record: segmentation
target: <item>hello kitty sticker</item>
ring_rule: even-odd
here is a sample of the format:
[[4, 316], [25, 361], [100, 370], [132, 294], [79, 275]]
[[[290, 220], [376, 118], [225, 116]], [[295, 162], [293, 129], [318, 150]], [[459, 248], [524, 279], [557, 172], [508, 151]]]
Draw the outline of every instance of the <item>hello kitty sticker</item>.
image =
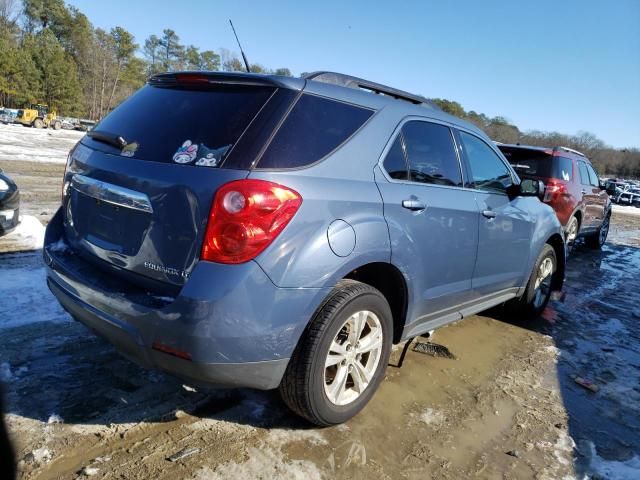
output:
[[173, 161], [177, 163], [184, 164], [193, 162], [196, 159], [198, 150], [198, 144], [192, 144], [191, 140], [186, 140], [178, 149], [173, 156]]
[[190, 140], [186, 140], [178, 149], [173, 156], [173, 161], [182, 164], [187, 164], [193, 162], [195, 159], [195, 165], [203, 167], [218, 167], [221, 163], [223, 158], [231, 147], [231, 144], [215, 149], [210, 148], [203, 144], [193, 144]]

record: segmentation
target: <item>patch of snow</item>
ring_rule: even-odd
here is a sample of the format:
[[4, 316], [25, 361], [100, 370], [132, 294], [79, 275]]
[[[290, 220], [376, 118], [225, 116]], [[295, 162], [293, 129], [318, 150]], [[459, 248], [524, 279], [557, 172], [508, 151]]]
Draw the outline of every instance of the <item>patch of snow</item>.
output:
[[53, 456], [52, 452], [46, 447], [43, 447], [32, 451], [31, 454], [36, 463], [42, 464], [50, 462], [52, 460]]
[[631, 459], [624, 461], [612, 461], [606, 460], [599, 456], [597, 454], [594, 444], [590, 442], [591, 459], [589, 466], [590, 470], [596, 473], [602, 478], [609, 480], [634, 480], [640, 478], [640, 457], [634, 455]]
[[64, 423], [64, 421], [60, 415], [56, 414], [51, 414], [47, 421], [47, 424], [53, 424]]
[[555, 356], [561, 355], [560, 354], [560, 349], [554, 345], [550, 345], [543, 348], [544, 351], [551, 353]]
[[190, 386], [183, 384], [182, 386], [184, 390], [188, 391], [189, 392], [196, 392], [198, 391], [194, 388]]
[[193, 478], [197, 480], [211, 480], [235, 478], [242, 479], [271, 479], [276, 478], [284, 480], [319, 480], [323, 478], [322, 473], [314, 463], [306, 460], [287, 460], [281, 451], [271, 448], [264, 448], [260, 449], [250, 448], [248, 452], [248, 460], [241, 463], [229, 462], [221, 465], [213, 471], [207, 467], [198, 471]]
[[570, 464], [573, 455], [573, 451], [576, 445], [572, 437], [565, 432], [561, 430], [559, 437], [556, 442], [554, 446], [554, 454], [556, 458], [560, 464], [566, 466]]
[[44, 268], [41, 258], [36, 254], [18, 255], [4, 255], [0, 265], [0, 325], [0, 329], [9, 328], [40, 322], [66, 322], [70, 320], [70, 316], [65, 312], [50, 292], [46, 284]]
[[41, 162], [65, 163], [69, 152], [78, 141], [84, 136], [85, 132], [64, 130], [53, 131], [55, 130], [29, 128], [16, 125], [0, 125], [0, 160], [5, 162], [17, 160]]
[[307, 442], [314, 446], [326, 445], [328, 443], [324, 436], [315, 430], [302, 430], [273, 428], [269, 431], [266, 442], [268, 445], [276, 447], [281, 447], [289, 443], [296, 442]]
[[612, 204], [612, 209], [613, 213], [620, 214], [629, 215], [640, 216], [640, 208], [632, 206], [626, 205], [620, 205], [614, 204], [613, 206]]
[[95, 475], [99, 473], [99, 468], [93, 467], [84, 467], [81, 472], [83, 475], [87, 476], [91, 476]]
[[441, 412], [430, 408], [425, 409], [419, 416], [419, 420], [423, 423], [428, 425], [439, 424], [444, 421], [444, 414]]
[[45, 228], [36, 217], [28, 215], [20, 216], [20, 222], [16, 228], [10, 233], [0, 239], [1, 242], [15, 243], [19, 245], [19, 250], [34, 250], [41, 249], [43, 245], [45, 230]]

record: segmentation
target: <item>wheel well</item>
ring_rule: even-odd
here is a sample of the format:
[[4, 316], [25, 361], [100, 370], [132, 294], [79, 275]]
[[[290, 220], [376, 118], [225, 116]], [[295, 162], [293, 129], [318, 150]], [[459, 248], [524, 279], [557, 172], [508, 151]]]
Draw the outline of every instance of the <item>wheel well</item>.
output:
[[574, 214], [574, 215], [578, 221], [578, 229], [581, 225], [582, 221], [582, 212], [579, 210], [577, 210]]
[[566, 256], [565, 255], [565, 242], [559, 234], [554, 234], [545, 242], [550, 245], [555, 251], [558, 267], [552, 279], [552, 290], [557, 291], [561, 290], [564, 281]]
[[344, 278], [359, 281], [367, 284], [377, 289], [383, 294], [390, 306], [392, 312], [394, 329], [393, 338], [393, 343], [399, 343], [405, 323], [407, 307], [407, 287], [405, 279], [401, 272], [395, 267], [389, 263], [377, 262], [359, 267], [347, 274]]

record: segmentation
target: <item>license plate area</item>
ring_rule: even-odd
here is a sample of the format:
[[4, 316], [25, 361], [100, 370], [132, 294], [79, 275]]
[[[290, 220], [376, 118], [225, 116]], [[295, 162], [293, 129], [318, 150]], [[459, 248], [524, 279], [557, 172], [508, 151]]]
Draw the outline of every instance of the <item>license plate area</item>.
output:
[[72, 189], [71, 198], [71, 208], [73, 219], [73, 226], [78, 236], [95, 246], [111, 252], [115, 252], [128, 257], [137, 255], [142, 245], [151, 220], [149, 213], [124, 207], [90, 197]]

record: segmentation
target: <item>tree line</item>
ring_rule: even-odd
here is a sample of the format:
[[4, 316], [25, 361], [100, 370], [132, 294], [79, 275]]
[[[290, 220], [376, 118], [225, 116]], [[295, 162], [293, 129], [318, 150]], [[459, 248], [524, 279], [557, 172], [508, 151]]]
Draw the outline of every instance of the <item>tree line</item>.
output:
[[[93, 26], [89, 20], [79, 9], [65, 4], [64, 0], [0, 0], [0, 106], [20, 108], [32, 103], [45, 103], [62, 115], [90, 118], [97, 121], [144, 84], [149, 75], [165, 71], [186, 70], [206, 70], [245, 71], [245, 66], [237, 55], [228, 49], [202, 50], [196, 46], [182, 44], [177, 33], [169, 28], [150, 36], [139, 45], [131, 33], [121, 26], [116, 26], [107, 31]], [[576, 135], [565, 135], [557, 132], [521, 131], [504, 117], [490, 118], [483, 114], [465, 110], [458, 102], [441, 99], [433, 99], [443, 110], [469, 121], [484, 129], [491, 138], [499, 142], [550, 146], [561, 145], [583, 151], [601, 173], [640, 178], [640, 152], [637, 148], [613, 149], [591, 133], [581, 132]], [[288, 68], [270, 69], [257, 63], [249, 65], [252, 72], [292, 76]]]
[[[97, 121], [145, 83], [148, 76], [159, 72], [181, 70], [210, 70], [245, 71], [245, 66], [232, 51], [222, 48], [218, 51], [202, 50], [193, 45], [183, 45], [177, 33], [167, 28], [158, 35], [152, 35], [139, 45], [133, 35], [122, 26], [115, 26], [108, 31], [94, 26], [79, 9], [65, 4], [64, 0], [0, 0], [0, 106], [20, 108], [31, 103], [45, 103], [62, 115], [86, 117]], [[291, 75], [289, 68], [270, 69], [257, 63], [249, 66], [252, 72]]]
[[490, 118], [484, 114], [473, 111], [466, 111], [458, 102], [437, 98], [431, 100], [446, 112], [468, 121], [474, 124], [485, 131], [490, 138], [497, 142], [537, 146], [564, 146], [580, 151], [586, 155], [601, 175], [614, 176], [629, 178], [640, 178], [640, 148], [625, 148], [617, 149], [610, 146], [591, 132], [581, 131], [574, 135], [569, 135], [556, 132], [549, 132], [537, 130], [531, 130], [524, 132], [504, 117], [498, 116]]

